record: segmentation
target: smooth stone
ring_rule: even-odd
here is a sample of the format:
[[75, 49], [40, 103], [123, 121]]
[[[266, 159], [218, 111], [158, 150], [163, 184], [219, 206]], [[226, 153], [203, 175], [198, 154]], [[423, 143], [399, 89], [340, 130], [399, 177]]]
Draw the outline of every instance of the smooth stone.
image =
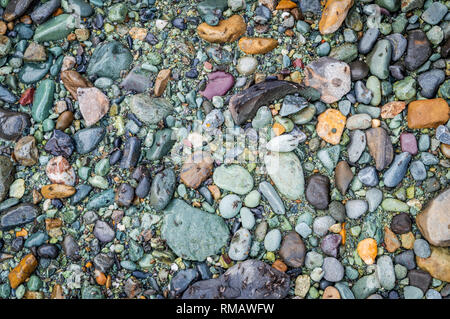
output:
[[352, 219], [356, 219], [363, 215], [368, 209], [368, 203], [364, 200], [357, 199], [355, 200], [350, 200], [345, 204], [346, 212], [347, 216]]
[[269, 202], [269, 204], [274, 212], [277, 214], [281, 215], [285, 214], [285, 208], [283, 203], [281, 199], [276, 191], [271, 184], [265, 181], [264, 181], [260, 183], [258, 188], [261, 193], [265, 199]]
[[204, 90], [199, 92], [201, 95], [210, 100], [215, 96], [222, 96], [226, 94], [234, 85], [235, 81], [233, 76], [229, 73], [221, 71], [216, 71], [208, 74], [208, 81], [206, 86]]
[[0, 155], [0, 202], [3, 202], [8, 195], [9, 193], [9, 189], [14, 180], [14, 176], [16, 171], [13, 163], [8, 156]]
[[367, 57], [367, 63], [369, 67], [371, 73], [377, 77], [382, 80], [387, 79], [389, 75], [389, 65], [391, 60], [392, 48], [391, 42], [385, 39], [377, 41], [377, 42], [372, 50]]
[[377, 186], [379, 181], [376, 169], [372, 166], [369, 166], [362, 169], [359, 171], [358, 176], [359, 180], [366, 186]]
[[377, 28], [370, 28], [368, 29], [367, 29], [360, 41], [358, 45], [358, 51], [362, 54], [366, 54], [370, 52], [374, 45], [378, 37], [379, 33], [379, 29]]
[[426, 62], [432, 53], [431, 45], [426, 35], [422, 30], [418, 29], [409, 32], [407, 41], [408, 39], [407, 53], [405, 59], [405, 66], [409, 71], [413, 71], [417, 69]]
[[90, 210], [91, 209], [97, 209], [103, 207], [108, 206], [114, 203], [115, 194], [113, 189], [107, 189], [107, 190], [97, 193], [90, 198], [88, 203], [86, 207], [86, 209]]
[[240, 195], [244, 195], [248, 193], [252, 190], [253, 186], [253, 178], [247, 170], [241, 166], [237, 165], [232, 165], [228, 166], [222, 165], [215, 169], [213, 176], [213, 181], [218, 187], [223, 189]]
[[279, 252], [279, 255], [288, 266], [296, 268], [303, 266], [304, 261], [306, 252], [306, 249], [302, 239], [295, 231], [289, 231], [283, 239]]
[[138, 119], [146, 124], [158, 124], [160, 121], [165, 119], [168, 115], [172, 113], [173, 107], [171, 103], [167, 100], [163, 98], [157, 98], [151, 97], [146, 94], [136, 94], [131, 97], [129, 104], [130, 109], [133, 113]]
[[434, 69], [429, 71], [422, 73], [418, 76], [417, 81], [421, 89], [421, 95], [426, 98], [434, 98], [439, 88], [440, 84], [442, 84], [446, 78], [445, 73], [443, 70]]
[[35, 91], [31, 113], [33, 118], [37, 122], [41, 122], [45, 120], [49, 116], [51, 107], [53, 106], [53, 102], [55, 90], [56, 86], [54, 81], [49, 79], [45, 79], [47, 80], [42, 81]]
[[391, 257], [385, 255], [378, 258], [376, 266], [376, 273], [378, 277], [380, 284], [381, 287], [387, 290], [392, 290], [395, 286], [396, 279], [394, 270], [394, 266]]
[[29, 7], [32, 4], [33, 0], [10, 0], [6, 6], [3, 2], [1, 7], [5, 8], [3, 14], [3, 19], [8, 22], [12, 21], [17, 18], [21, 17], [26, 11]]
[[[130, 71], [121, 83], [120, 86], [127, 90], [134, 91], [138, 93], [143, 93], [152, 86], [151, 77], [151, 72], [145, 69], [141, 66], [136, 66]], [[111, 82], [108, 86], [112, 85], [112, 79], [106, 78], [99, 78], [95, 83], [96, 87], [100, 84], [96, 82], [101, 79], [105, 79], [103, 80], [107, 83]]]
[[355, 84], [354, 88], [357, 101], [364, 104], [368, 104], [371, 102], [373, 95], [372, 91], [369, 90], [362, 81], [357, 81]]
[[292, 95], [287, 95], [284, 99], [279, 114], [284, 117], [298, 112], [302, 110], [308, 106], [308, 101], [304, 98], [299, 96], [299, 97]]
[[256, 221], [255, 217], [251, 211], [251, 210], [246, 207], [242, 207], [240, 210], [240, 215], [241, 219], [242, 227], [247, 229], [250, 230], [255, 226]]
[[369, 212], [374, 212], [378, 207], [382, 201], [383, 197], [383, 195], [382, 191], [376, 188], [370, 188], [366, 193], [366, 200], [368, 203], [369, 208]]
[[342, 240], [342, 236], [338, 234], [327, 234], [323, 239], [320, 245], [321, 248], [324, 253], [329, 256], [334, 257], [336, 258], [338, 254], [338, 249], [340, 244]]
[[123, 151], [123, 155], [120, 162], [120, 168], [124, 168], [128, 169], [136, 167], [137, 164], [140, 157], [141, 151], [141, 141], [136, 137], [133, 136], [128, 138], [125, 144]]
[[148, 151], [146, 155], [147, 159], [152, 161], [159, 160], [168, 153], [172, 148], [175, 143], [174, 133], [171, 129], [167, 128], [162, 130], [157, 131], [154, 137], [154, 141], [151, 147]]
[[400, 138], [401, 148], [402, 152], [407, 152], [411, 154], [412, 155], [416, 155], [418, 151], [417, 142], [415, 136], [411, 133], [404, 132], [400, 134]]
[[424, 295], [423, 291], [419, 288], [412, 286], [408, 286], [404, 287], [404, 299], [422, 299]]
[[411, 154], [407, 152], [403, 152], [402, 154], [396, 155], [393, 162], [389, 168], [384, 174], [384, 183], [386, 187], [396, 187], [401, 181], [405, 175], [407, 171], [409, 163], [411, 159]]
[[333, 257], [326, 257], [325, 259], [324, 257], [322, 268], [324, 272], [324, 279], [330, 282], [338, 282], [343, 279], [344, 275], [344, 268], [339, 260]]
[[[289, 276], [265, 263], [258, 260], [248, 260], [233, 266], [222, 275], [215, 279], [205, 280], [197, 282], [189, 287], [182, 296], [183, 299], [216, 299], [221, 298], [234, 299], [238, 298], [249, 299], [281, 299], [286, 297], [288, 293], [290, 283]], [[242, 284], [247, 281], [247, 284]]]
[[94, 150], [103, 139], [105, 136], [106, 132], [105, 128], [101, 127], [93, 127], [91, 128], [86, 128], [78, 131], [74, 134], [73, 138], [75, 142], [75, 146], [78, 154], [86, 154]]
[[337, 222], [342, 222], [345, 220], [346, 216], [345, 207], [341, 202], [337, 201], [332, 201], [329, 206], [328, 208], [328, 212], [330, 216], [334, 218]]
[[234, 122], [238, 125], [242, 125], [248, 120], [254, 118], [259, 108], [264, 105], [267, 105], [271, 102], [282, 98], [289, 94], [298, 93], [303, 87], [295, 83], [286, 81], [264, 81], [251, 86], [243, 91], [232, 96], [229, 103], [229, 109], [232, 115]]
[[399, 33], [395, 33], [387, 36], [385, 37], [391, 42], [392, 48], [392, 56], [391, 58], [393, 62], [395, 62], [399, 60], [403, 55], [406, 49], [408, 40], [401, 34]]
[[304, 179], [302, 166], [297, 156], [291, 152], [283, 153], [271, 152], [265, 156], [264, 160], [268, 174], [281, 194], [292, 200], [298, 199], [304, 192]]
[[378, 127], [366, 130], [366, 134], [367, 144], [369, 149], [370, 155], [374, 158], [376, 165], [376, 170], [380, 171], [387, 167], [392, 161], [394, 153], [392, 143], [388, 134], [384, 128]]
[[349, 157], [349, 162], [352, 163], [356, 163], [359, 159], [364, 151], [366, 146], [366, 137], [365, 133], [361, 130], [358, 130], [358, 129], [351, 132], [350, 137], [350, 143], [347, 148], [347, 152]]
[[439, 23], [446, 15], [448, 11], [448, 10], [447, 6], [439, 2], [434, 2], [422, 13], [421, 17], [425, 22], [431, 25], [435, 25]]
[[355, 296], [355, 298], [360, 299], [365, 299], [369, 296], [374, 293], [381, 287], [379, 282], [378, 279], [375, 274], [371, 275], [367, 275], [362, 277], [353, 285], [352, 290]]
[[313, 225], [313, 230], [316, 235], [320, 236], [324, 236], [328, 231], [331, 225], [332, 226], [336, 221], [330, 216], [320, 216], [315, 219]]
[[266, 250], [270, 252], [275, 251], [280, 247], [281, 239], [281, 232], [277, 229], [271, 229], [266, 235], [264, 239], [264, 246]]
[[242, 206], [242, 204], [241, 200], [238, 195], [233, 194], [229, 194], [229, 195], [224, 196], [221, 200], [219, 204], [219, 209], [220, 213], [223, 218], [228, 219], [235, 217], [239, 212]]
[[328, 177], [323, 175], [317, 174], [313, 174], [315, 175], [310, 176], [308, 180], [306, 189], [305, 194], [308, 201], [311, 205], [318, 209], [326, 209], [330, 201], [330, 181]]
[[168, 168], [163, 171], [159, 173], [154, 177], [150, 190], [150, 195], [149, 200], [150, 204], [155, 210], [159, 211], [164, 209], [169, 203], [173, 196], [175, 190], [176, 178], [175, 174], [173, 170]]
[[61, 4], [61, 0], [51, 0], [42, 4], [33, 10], [30, 16], [33, 22], [37, 24], [41, 24], [47, 20], [57, 8], [59, 8]]
[[367, 77], [367, 76], [369, 72], [369, 68], [368, 66], [365, 62], [358, 60], [350, 63], [349, 64], [351, 71], [351, 80], [354, 81], [361, 80]]
[[62, 14], [57, 16], [50, 19], [36, 28], [34, 35], [34, 41], [38, 42], [42, 42], [58, 40], [66, 38], [74, 29], [76, 25], [76, 19], [75, 15], [69, 14]]
[[331, 174], [334, 170], [338, 162], [340, 153], [340, 145], [336, 145], [331, 147], [323, 149], [322, 148], [319, 152], [318, 150], [317, 156], [329, 173]]
[[115, 41], [110, 42], [104, 42], [97, 46], [91, 57], [87, 70], [89, 76], [96, 75], [99, 77], [105, 77], [115, 79], [119, 78], [122, 70], [127, 70], [132, 62], [133, 58], [129, 50], [119, 42]]
[[251, 246], [251, 234], [246, 228], [241, 228], [234, 234], [231, 240], [229, 249], [228, 254], [231, 259], [236, 261], [240, 261], [244, 260], [248, 257]]
[[170, 289], [173, 294], [177, 296], [182, 294], [188, 287], [190, 284], [198, 279], [199, 275], [198, 271], [195, 269], [183, 269], [181, 270], [175, 274], [170, 282]]
[[355, 114], [357, 115], [353, 115], [348, 118], [346, 124], [346, 128], [350, 130], [365, 129], [371, 127], [371, 123], [372, 119], [371, 119], [370, 115], [366, 114]]
[[188, 260], [204, 261], [209, 256], [218, 253], [221, 248], [226, 245], [229, 237], [229, 231], [223, 219], [217, 215], [206, 213], [187, 204], [181, 200], [175, 199], [164, 209], [164, 218], [163, 225], [161, 229], [161, 236], [176, 255]]
[[40, 209], [36, 206], [32, 204], [26, 203], [21, 203], [6, 210], [2, 212], [0, 219], [0, 229], [5, 231], [16, 227], [25, 225], [35, 220], [39, 213], [40, 213]]

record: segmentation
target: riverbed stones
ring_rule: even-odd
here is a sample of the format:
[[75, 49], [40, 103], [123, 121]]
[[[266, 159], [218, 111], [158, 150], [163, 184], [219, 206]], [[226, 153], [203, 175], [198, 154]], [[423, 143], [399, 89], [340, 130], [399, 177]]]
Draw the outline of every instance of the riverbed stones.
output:
[[86, 154], [94, 150], [97, 146], [103, 139], [105, 137], [106, 131], [103, 127], [93, 127], [91, 128], [87, 128], [80, 130], [75, 133], [73, 137], [75, 144], [76, 149], [79, 154]]
[[24, 14], [33, 1], [31, 0], [12, 0], [8, 2], [6, 7], [3, 13], [3, 19], [8, 22], [20, 17]]
[[215, 26], [211, 26], [204, 22], [197, 27], [197, 31], [200, 38], [212, 43], [222, 43], [233, 42], [240, 38], [246, 31], [246, 24], [243, 18], [239, 15], [234, 15], [229, 18], [221, 21]]
[[55, 89], [55, 81], [48, 79], [41, 82], [37, 88], [34, 97], [32, 109], [31, 113], [33, 118], [37, 122], [42, 122], [49, 116], [51, 108], [53, 104]]
[[229, 73], [221, 71], [216, 71], [208, 74], [208, 81], [206, 86], [204, 90], [199, 92], [201, 95], [210, 100], [216, 96], [222, 96], [226, 94], [233, 86], [235, 82], [234, 77]]
[[305, 69], [305, 85], [317, 89], [321, 95], [321, 100], [325, 103], [333, 103], [339, 100], [351, 90], [351, 83], [350, 68], [347, 63], [328, 57], [322, 57], [317, 60], [307, 65]]
[[163, 238], [176, 255], [188, 260], [204, 261], [209, 256], [218, 253], [221, 248], [227, 243], [229, 236], [229, 231], [223, 219], [216, 215], [206, 213], [190, 206], [183, 201], [175, 198], [166, 208], [161, 233]]
[[424, 270], [428, 272], [433, 278], [444, 281], [450, 281], [450, 274], [447, 270], [449, 269], [450, 265], [450, 253], [448, 248], [442, 247], [437, 247], [431, 246], [431, 253], [430, 257], [426, 258], [416, 257], [417, 264], [419, 268]]
[[353, 5], [353, 0], [346, 0], [340, 1], [332, 0], [328, 0], [325, 5], [323, 10], [321, 19], [319, 23], [319, 29], [322, 34], [328, 34], [333, 33], [338, 30], [344, 21], [346, 17], [348, 12]]
[[386, 130], [381, 127], [377, 127], [375, 128], [371, 128], [365, 131], [367, 143], [369, 149], [370, 155], [374, 158], [377, 170], [380, 171], [389, 166], [393, 159], [393, 155], [394, 155], [392, 143], [388, 134]]
[[76, 16], [71, 14], [62, 14], [57, 16], [50, 19], [36, 28], [33, 39], [37, 42], [41, 42], [57, 40], [63, 39], [67, 37], [74, 29], [76, 25]]
[[356, 163], [364, 152], [366, 145], [366, 136], [364, 132], [364, 131], [358, 129], [353, 131], [350, 135], [350, 143], [347, 148], [348, 155], [350, 164], [351, 163]]
[[448, 104], [444, 99], [440, 98], [432, 99], [419, 100], [411, 102], [408, 106], [408, 112], [407, 117], [408, 127], [414, 129], [431, 128], [435, 128], [442, 124], [444, 124], [449, 120], [449, 116], [450, 110]]
[[448, 209], [450, 202], [450, 189], [446, 189], [430, 201], [425, 208], [417, 215], [416, 220], [417, 225], [420, 231], [429, 243], [434, 246], [446, 247], [450, 246], [450, 235], [449, 231], [450, 221], [450, 217], [448, 213]]
[[161, 172], [156, 175], [153, 179], [149, 195], [150, 205], [158, 211], [163, 210], [169, 203], [172, 198], [173, 194], [175, 190], [176, 178], [174, 171], [169, 168]]
[[327, 142], [334, 145], [339, 144], [340, 140], [346, 124], [346, 117], [338, 110], [329, 108], [324, 112], [319, 115], [317, 124], [316, 129], [318, 135]]
[[333, 257], [326, 257], [325, 259], [324, 257], [322, 268], [324, 272], [324, 279], [330, 282], [338, 282], [342, 280], [344, 276], [344, 268], [340, 262], [339, 261], [339, 260]]
[[264, 161], [268, 174], [274, 183], [278, 191], [283, 195], [292, 200], [298, 199], [304, 192], [304, 182], [303, 169], [299, 159], [294, 153], [290, 152], [283, 153], [271, 152], [264, 157]]
[[[196, 282], [185, 291], [182, 297], [184, 299], [197, 299], [202, 298], [213, 299], [234, 299], [238, 298], [255, 299], [279, 299], [283, 298], [288, 294], [290, 281], [287, 275], [261, 261], [252, 259], [236, 264], [219, 277], [215, 279]], [[249, 284], [243, 285], [244, 281]]]
[[273, 186], [269, 183], [265, 181], [264, 181], [259, 184], [259, 185], [258, 189], [261, 193], [264, 198], [268, 201], [273, 211], [277, 214], [281, 215], [285, 214], [285, 208], [283, 202]]

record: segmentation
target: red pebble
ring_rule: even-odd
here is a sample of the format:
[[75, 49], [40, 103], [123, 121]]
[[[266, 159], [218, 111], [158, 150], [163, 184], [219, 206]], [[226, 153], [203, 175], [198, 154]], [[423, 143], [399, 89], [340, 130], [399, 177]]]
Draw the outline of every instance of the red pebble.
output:
[[304, 65], [301, 59], [297, 58], [299, 59], [295, 59], [293, 63], [293, 66], [297, 68], [298, 67], [302, 69], [304, 68]]
[[33, 101], [35, 89], [36, 88], [30, 87], [23, 93], [19, 101], [19, 103], [23, 106], [29, 104], [31, 104]]

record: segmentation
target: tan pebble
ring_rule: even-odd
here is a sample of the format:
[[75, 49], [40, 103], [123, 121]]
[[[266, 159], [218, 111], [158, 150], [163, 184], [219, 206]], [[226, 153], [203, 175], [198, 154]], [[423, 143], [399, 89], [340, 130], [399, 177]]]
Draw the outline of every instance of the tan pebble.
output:
[[407, 120], [409, 128], [414, 129], [431, 128], [435, 128], [440, 125], [446, 123], [449, 119], [449, 114], [450, 110], [448, 104], [444, 99], [440, 98], [435, 98], [437, 99], [419, 100], [411, 102], [408, 106]]
[[218, 25], [214, 26], [211, 26], [206, 23], [203, 23], [198, 26], [197, 30], [199, 37], [209, 42], [214, 43], [227, 43], [235, 41], [246, 32], [246, 24], [243, 18], [239, 15], [233, 15], [228, 19], [220, 21]]
[[243, 37], [239, 41], [239, 47], [244, 53], [249, 54], [264, 54], [270, 52], [278, 46], [278, 42], [276, 39], [270, 38]]
[[319, 115], [318, 120], [316, 127], [317, 134], [324, 140], [329, 143], [335, 145], [339, 144], [340, 140], [346, 124], [346, 117], [338, 110], [329, 108], [324, 112]]
[[332, 286], [329, 286], [325, 288], [323, 295], [323, 299], [342, 299], [340, 298], [340, 294], [339, 292], [336, 288]]
[[170, 69], [164, 69], [159, 72], [155, 81], [154, 89], [154, 93], [156, 97], [160, 97], [164, 92], [170, 79], [171, 71]]
[[350, 8], [353, 6], [353, 0], [328, 0], [323, 10], [320, 22], [319, 23], [319, 27], [320, 33], [324, 34], [328, 34], [333, 33], [338, 30], [344, 21]]
[[76, 193], [76, 189], [72, 186], [61, 184], [49, 184], [51, 185], [46, 185], [41, 188], [41, 192], [45, 199], [54, 199], [59, 198], [57, 199], [66, 198], [71, 196]]

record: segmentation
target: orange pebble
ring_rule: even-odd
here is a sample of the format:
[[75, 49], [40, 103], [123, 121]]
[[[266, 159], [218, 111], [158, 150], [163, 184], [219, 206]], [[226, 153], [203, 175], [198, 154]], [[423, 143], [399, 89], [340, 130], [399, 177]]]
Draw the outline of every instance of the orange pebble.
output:
[[357, 248], [357, 252], [360, 257], [365, 263], [369, 265], [374, 263], [377, 255], [377, 243], [375, 239], [371, 238], [366, 238], [358, 243]]
[[284, 133], [285, 132], [285, 128], [279, 123], [275, 123], [272, 128], [275, 134], [276, 135], [278, 136]]
[[21, 230], [16, 232], [16, 237], [26, 237], [28, 234], [27, 230], [23, 228]]
[[286, 272], [287, 271], [287, 267], [285, 263], [278, 259], [272, 264], [272, 267], [282, 272]]
[[105, 274], [98, 270], [95, 270], [95, 279], [98, 285], [103, 286], [106, 284], [107, 279], [105, 275]]
[[276, 10], [292, 9], [297, 7], [297, 4], [292, 1], [288, 0], [281, 0], [278, 4], [276, 8]]
[[346, 231], [345, 227], [346, 223], [342, 223], [342, 227], [340, 233], [339, 231], [339, 236], [340, 234], [342, 239], [341, 241], [342, 245], [344, 245], [346, 241]]
[[87, 268], [88, 268], [92, 267], [92, 263], [91, 262], [87, 262], [85, 266]]

